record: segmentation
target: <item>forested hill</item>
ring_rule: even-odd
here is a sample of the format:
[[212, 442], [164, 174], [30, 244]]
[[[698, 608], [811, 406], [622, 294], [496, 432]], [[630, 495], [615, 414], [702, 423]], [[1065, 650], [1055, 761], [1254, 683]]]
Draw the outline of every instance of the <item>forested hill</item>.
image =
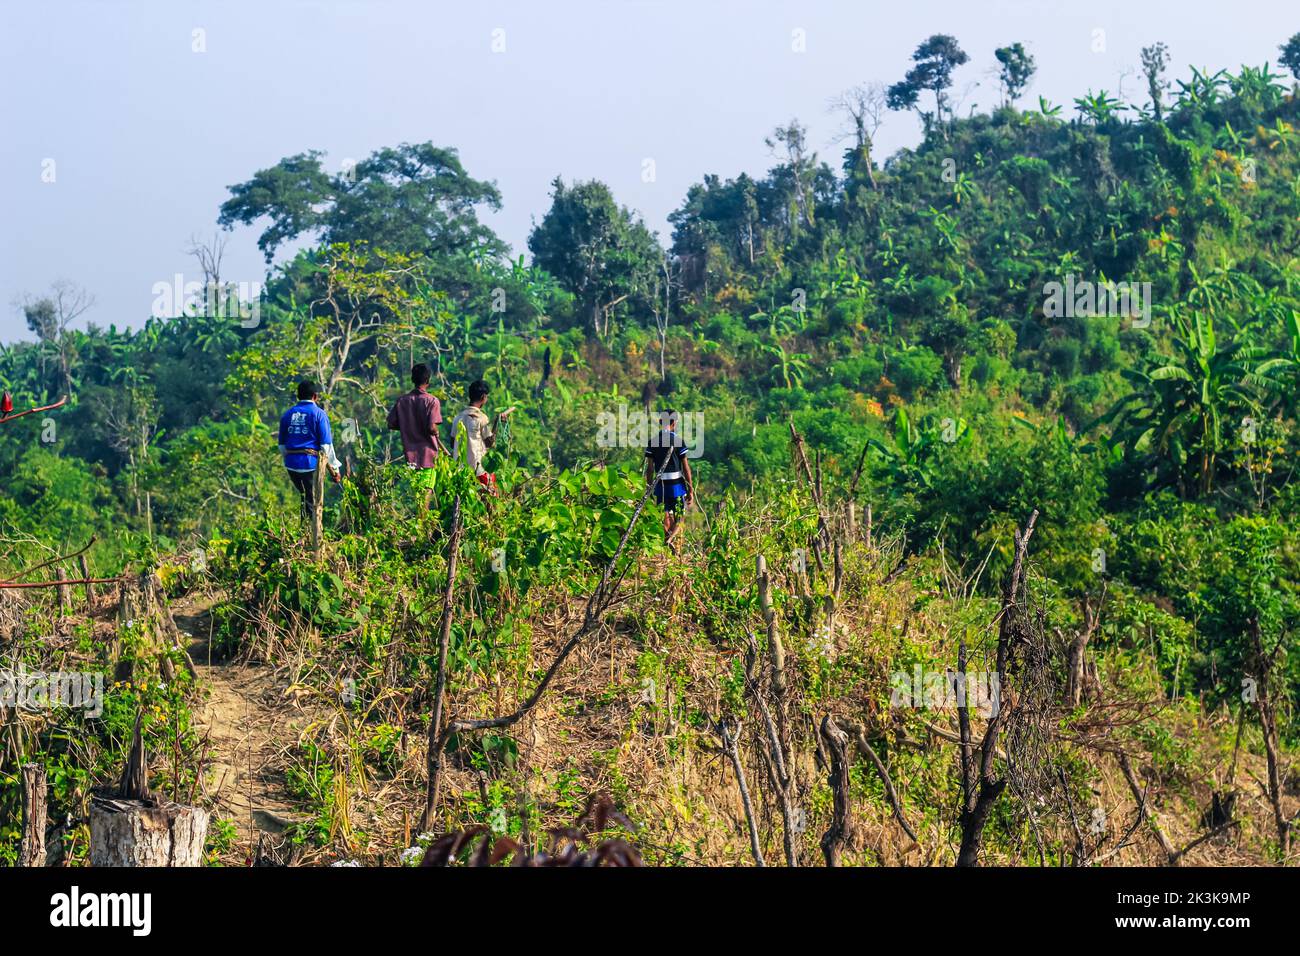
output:
[[[784, 159], [763, 178], [707, 176], [680, 204], [667, 249], [598, 182], [555, 183], [554, 202], [529, 239], [533, 265], [511, 260], [477, 215], [502, 197], [463, 169], [454, 150], [423, 144], [382, 149], [344, 174], [331, 175], [313, 151], [289, 158], [231, 189], [222, 224], [255, 223], [268, 258], [289, 239], [320, 239], [268, 277], [257, 316], [227, 301], [191, 303], [190, 315], [149, 319], [140, 330], [64, 327], [77, 290], [62, 288], [25, 306], [36, 341], [8, 345], [0, 356], [0, 378], [20, 409], [71, 396], [42, 443], [42, 416], [8, 424], [3, 450], [11, 500], [2, 518], [12, 530], [50, 540], [84, 537], [97, 526], [145, 531], [144, 494], [149, 493], [155, 538], [178, 543], [226, 522], [253, 501], [282, 492], [264, 428], [286, 405], [299, 375], [323, 380], [335, 420], [354, 419], [364, 437], [391, 452], [381, 428], [386, 403], [403, 388], [411, 357], [437, 361], [436, 390], [454, 407], [466, 382], [482, 374], [495, 388], [493, 405], [519, 405], [512, 450], [524, 463], [568, 466], [609, 454], [595, 445], [594, 413], [652, 396], [707, 416], [702, 484], [713, 491], [787, 470], [786, 419], [791, 414], [834, 469], [851, 471], [865, 437], [886, 438], [902, 407], [914, 429], [941, 412], [966, 422], [1062, 421], [1081, 439], [1115, 439], [1104, 473], [1117, 504], [1159, 487], [1190, 497], [1241, 497], [1240, 421], [1253, 413], [1269, 436], [1285, 422], [1296, 361], [1295, 264], [1300, 196], [1298, 99], [1265, 67], [1180, 79], [1162, 114], [1091, 92], [1069, 106], [1008, 107], [968, 119], [923, 117], [930, 128], [921, 146], [878, 163], [869, 150], [880, 91], [852, 90], [843, 107], [859, 124], [836, 169], [813, 151], [796, 122], [772, 135]], [[1053, 307], [1045, 286], [1074, 280], [1080, 288], [1109, 281], [1149, 284], [1149, 321]], [[1192, 387], [1165, 366], [1212, 380], [1203, 417]], [[187, 280], [222, 279], [209, 247]], [[1092, 428], [1118, 400], [1133, 396], [1135, 409]], [[1211, 362], [1200, 362], [1203, 340], [1212, 333]]]
[[[430, 363], [447, 422], [464, 404], [466, 383], [481, 377], [492, 387], [487, 412], [518, 407], [489, 462], [502, 481], [502, 513], [481, 513], [536, 589], [597, 581], [635, 504], [639, 445], [601, 440], [602, 417], [672, 406], [696, 428], [698, 515], [686, 532], [699, 597], [701, 632], [733, 654], [719, 663], [687, 655], [724, 702], [736, 698], [746, 626], [762, 628], [751, 578], [754, 554], [799, 544], [831, 510], [874, 522], [861, 588], [907, 585], [859, 621], [866, 630], [930, 614], [936, 659], [954, 663], [957, 635], [996, 627], [962, 602], [996, 602], [1015, 560], [1016, 532], [1038, 511], [1029, 556], [1045, 634], [1087, 633], [1113, 670], [1143, 675], [1128, 692], [1177, 711], [1176, 721], [1134, 712], [1158, 777], [1223, 762], [1232, 734], [1193, 757], [1186, 723], [1243, 713], [1242, 679], [1263, 680], [1277, 706], [1277, 726], [1250, 739], [1264, 793], [1295, 795], [1273, 750], [1294, 739], [1300, 616], [1300, 428], [1300, 86], [1266, 66], [1165, 77], [1162, 48], [1144, 54], [1151, 94], [1137, 103], [1086, 90], [1071, 104], [1033, 103], [1023, 94], [1034, 65], [1018, 44], [998, 51], [1005, 104], [990, 114], [954, 115], [950, 73], [968, 59], [952, 37], [933, 37], [918, 48], [913, 71], [892, 86], [863, 85], [836, 100], [847, 133], [841, 156], [820, 156], [797, 120], [766, 134], [777, 162], [763, 177], [728, 170], [693, 185], [659, 237], [600, 183], [555, 179], [552, 200], [517, 259], [480, 218], [509, 198], [465, 168], [450, 145], [395, 144], [338, 173], [312, 146], [232, 187], [216, 218], [225, 231], [195, 248], [196, 301], [162, 290], [156, 314], [137, 328], [73, 327], [85, 294], [69, 282], [23, 305], [34, 339], [3, 346], [0, 379], [17, 412], [66, 400], [65, 405], [0, 423], [0, 577], [96, 541], [88, 553], [92, 575], [181, 566], [261, 616], [222, 618], [227, 650], [271, 654], [248, 629], [265, 626], [356, 636], [381, 609], [355, 589], [408, 586], [421, 614], [443, 599], [396, 570], [404, 556], [441, 563], [452, 501], [438, 497], [434, 516], [410, 517], [435, 543], [414, 544], [377, 514], [400, 479], [377, 467], [402, 453], [384, 418], [416, 361]], [[274, 426], [302, 377], [319, 381], [351, 479], [327, 495], [326, 524], [340, 564], [307, 565], [329, 594], [277, 564], [301, 545], [294, 499], [277, 452]], [[916, 149], [878, 157], [872, 138], [888, 110], [914, 110], [924, 135]], [[882, 666], [806, 673], [810, 698], [846, 700]], [[269, 265], [264, 285], [221, 272], [222, 244], [256, 239]], [[551, 632], [495, 591], [469, 600], [505, 634]], [[533, 665], [472, 650], [490, 635], [467, 627], [456, 663], [476, 675]], [[803, 628], [835, 576], [801, 595], [796, 581], [777, 604]], [[1030, 860], [1019, 821], [1005, 824], [1004, 860]], [[667, 562], [655, 520], [632, 541]], [[1283, 63], [1300, 75], [1300, 34], [1284, 48]], [[1255, 828], [1249, 854], [1283, 839]], [[468, 822], [490, 810], [482, 800], [457, 812]]]

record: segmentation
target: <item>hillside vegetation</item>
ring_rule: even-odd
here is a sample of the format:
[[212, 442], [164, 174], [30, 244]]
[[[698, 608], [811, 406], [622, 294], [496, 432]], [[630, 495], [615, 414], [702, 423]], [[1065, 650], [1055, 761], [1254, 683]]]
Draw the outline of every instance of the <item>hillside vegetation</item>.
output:
[[[18, 411], [67, 403], [0, 423], [0, 576], [9, 584], [91, 576], [96, 590], [0, 587], [0, 668], [106, 674], [103, 714], [0, 708], [0, 861], [18, 859], [21, 763], [47, 767], [57, 854], [83, 860], [88, 796], [117, 778], [139, 714], [156, 791], [215, 808], [210, 862], [415, 863], [436, 834], [476, 827], [536, 848], [607, 794], [626, 820], [598, 815], [649, 864], [1042, 865], [1295, 862], [1300, 603], [1300, 272], [1300, 94], [1266, 66], [1194, 74], [1169, 86], [1151, 56], [1153, 100], [1138, 106], [1089, 90], [1069, 107], [1018, 103], [1033, 62], [1000, 49], [1006, 104], [989, 115], [954, 117], [944, 80], [966, 57], [950, 37], [917, 48], [917, 70], [895, 86], [844, 94], [849, 143], [835, 169], [816, 155], [797, 121], [770, 134], [779, 161], [764, 177], [708, 175], [686, 195], [663, 242], [600, 183], [555, 181], [552, 203], [517, 260], [478, 217], [503, 198], [435, 144], [397, 144], [336, 175], [310, 150], [233, 185], [218, 223], [257, 227], [270, 272], [258, 297], [220, 272], [223, 235], [195, 249], [208, 294], [131, 329], [70, 326], [83, 302], [69, 283], [24, 305], [34, 340], [0, 348], [0, 381]], [[476, 377], [492, 385], [487, 412], [517, 406], [488, 461], [501, 490], [491, 497], [456, 462], [412, 472], [383, 420], [413, 361], [428, 361], [449, 422]], [[315, 553], [276, 451], [275, 425], [300, 377], [320, 381], [348, 478], [326, 495], [323, 545]], [[671, 406], [694, 430], [697, 506], [672, 544], [640, 473], [643, 440], [610, 434], [610, 423]], [[918, 110], [923, 141], [880, 162], [871, 141], [884, 108]], [[957, 706], [952, 680], [995, 695]], [[437, 767], [436, 808], [426, 816], [426, 790]], [[1300, 68], [1300, 39], [1282, 57]]]

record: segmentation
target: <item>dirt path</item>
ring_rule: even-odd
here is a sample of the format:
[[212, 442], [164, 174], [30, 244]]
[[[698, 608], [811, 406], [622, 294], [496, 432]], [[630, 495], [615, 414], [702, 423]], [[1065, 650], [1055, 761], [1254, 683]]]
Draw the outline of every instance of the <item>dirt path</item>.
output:
[[173, 617], [181, 631], [191, 637], [189, 651], [205, 694], [203, 702], [194, 712], [199, 735], [208, 737], [207, 769], [203, 793], [214, 802], [213, 816], [227, 818], [238, 828], [238, 842], [233, 855], [246, 860], [253, 856], [261, 831], [279, 835], [290, 824], [301, 819], [285, 790], [282, 753], [275, 740], [286, 740], [285, 711], [272, 668], [215, 661], [210, 656], [211, 601], [195, 596], [186, 596], [172, 606]]

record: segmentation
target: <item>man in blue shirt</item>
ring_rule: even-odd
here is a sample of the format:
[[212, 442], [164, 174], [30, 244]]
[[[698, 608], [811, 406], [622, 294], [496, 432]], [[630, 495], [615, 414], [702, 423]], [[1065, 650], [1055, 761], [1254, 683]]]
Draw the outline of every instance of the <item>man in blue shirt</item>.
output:
[[329, 417], [318, 403], [319, 390], [313, 382], [303, 380], [297, 387], [298, 403], [287, 410], [281, 418], [279, 429], [279, 448], [291, 481], [301, 496], [303, 517], [310, 518], [314, 512], [314, 478], [319, 457], [324, 455], [334, 481], [340, 482], [340, 465], [333, 448]]

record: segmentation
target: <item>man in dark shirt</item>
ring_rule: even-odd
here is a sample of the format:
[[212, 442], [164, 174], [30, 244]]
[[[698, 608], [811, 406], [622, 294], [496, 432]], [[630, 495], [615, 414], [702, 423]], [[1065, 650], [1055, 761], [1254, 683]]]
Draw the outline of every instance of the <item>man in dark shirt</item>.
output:
[[412, 367], [411, 376], [414, 387], [412, 391], [401, 396], [388, 414], [387, 425], [389, 429], [399, 431], [406, 460], [411, 467], [422, 468], [433, 467], [437, 454], [443, 450], [438, 435], [438, 427], [442, 422], [439, 399], [427, 392], [431, 374], [429, 367], [423, 363]]
[[676, 430], [679, 415], [671, 410], [660, 415], [660, 431], [650, 439], [645, 451], [645, 470], [647, 482], [654, 482], [654, 497], [665, 510], [664, 525], [667, 538], [671, 542], [679, 525], [678, 515], [689, 505], [693, 496], [693, 480], [687, 455], [689, 449]]

